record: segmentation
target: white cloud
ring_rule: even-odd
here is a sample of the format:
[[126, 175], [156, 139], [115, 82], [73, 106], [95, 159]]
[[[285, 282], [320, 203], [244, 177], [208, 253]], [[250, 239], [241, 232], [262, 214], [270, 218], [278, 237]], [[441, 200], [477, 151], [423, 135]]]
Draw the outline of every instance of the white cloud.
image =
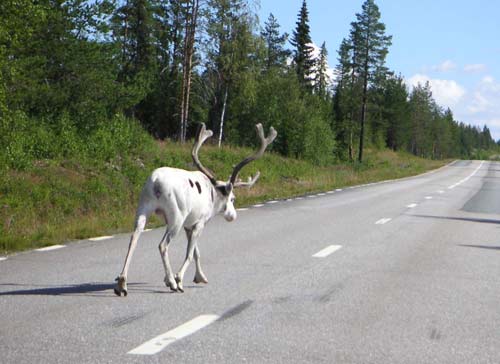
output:
[[486, 97], [479, 91], [474, 91], [474, 96], [471, 103], [467, 108], [467, 109], [470, 113], [474, 114], [487, 111], [491, 104], [487, 97]]
[[477, 73], [486, 71], [486, 65], [482, 64], [468, 64], [464, 66], [463, 71], [469, 73]]
[[453, 70], [457, 67], [455, 63], [450, 60], [445, 60], [445, 61], [438, 65], [433, 66], [432, 65], [431, 70], [441, 72], [448, 72]]
[[488, 75], [482, 78], [476, 85], [472, 94], [472, 98], [466, 105], [464, 109], [464, 117], [472, 123], [481, 126], [485, 124], [490, 128], [493, 138], [500, 139], [500, 103], [497, 101], [500, 100], [500, 82], [496, 81], [493, 77]]
[[416, 74], [408, 80], [409, 84], [414, 87], [419, 84], [424, 85], [427, 81], [430, 84], [433, 97], [438, 104], [443, 107], [449, 107], [451, 108], [457, 105], [462, 99], [465, 96], [466, 92], [465, 88], [460, 85], [455, 81], [453, 80], [433, 79], [426, 75], [420, 74]]

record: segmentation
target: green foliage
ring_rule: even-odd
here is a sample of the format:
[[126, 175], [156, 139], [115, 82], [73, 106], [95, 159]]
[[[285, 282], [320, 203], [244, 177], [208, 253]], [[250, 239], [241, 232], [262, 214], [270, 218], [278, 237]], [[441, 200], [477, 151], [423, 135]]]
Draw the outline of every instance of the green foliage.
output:
[[330, 127], [322, 117], [314, 117], [305, 125], [304, 138], [304, 158], [312, 162], [313, 164], [326, 166], [332, 164], [334, 160], [334, 149], [335, 145], [334, 141], [334, 137]]

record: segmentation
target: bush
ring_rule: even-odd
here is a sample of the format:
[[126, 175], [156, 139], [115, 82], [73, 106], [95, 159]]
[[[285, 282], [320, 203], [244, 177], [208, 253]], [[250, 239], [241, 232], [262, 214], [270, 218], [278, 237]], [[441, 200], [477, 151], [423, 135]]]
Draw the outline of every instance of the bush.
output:
[[334, 162], [334, 155], [333, 153], [335, 145], [334, 136], [328, 124], [320, 117], [315, 116], [306, 123], [304, 135], [304, 158], [312, 162], [313, 164], [322, 166], [330, 164]]

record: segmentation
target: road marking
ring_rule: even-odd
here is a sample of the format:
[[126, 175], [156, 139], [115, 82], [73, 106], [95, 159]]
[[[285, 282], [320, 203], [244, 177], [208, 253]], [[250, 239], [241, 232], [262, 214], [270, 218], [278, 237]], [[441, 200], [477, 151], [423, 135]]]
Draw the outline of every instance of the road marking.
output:
[[307, 198], [315, 198], [318, 196], [314, 195], [308, 195]]
[[341, 190], [343, 189], [337, 189], [334, 191], [339, 192], [343, 191]]
[[392, 220], [392, 218], [383, 218], [381, 219], [376, 222], [375, 223], [375, 224], [379, 224], [379, 225], [388, 223], [388, 222]]
[[247, 208], [238, 208], [237, 211], [246, 211], [250, 209]]
[[302, 200], [305, 198], [301, 197], [296, 197], [295, 200]]
[[42, 252], [55, 250], [60, 249], [65, 247], [65, 245], [55, 245], [47, 247], [36, 249], [35, 250], [35, 251]]
[[467, 181], [477, 173], [484, 163], [484, 161], [481, 161], [480, 165], [473, 171], [470, 175], [458, 182], [453, 185], [449, 186], [448, 189], [452, 189], [463, 183]]
[[5, 261], [7, 258], [8, 257], [0, 257], [0, 261]]
[[430, 200], [434, 198], [431, 196], [426, 196], [425, 199], [428, 200]]
[[442, 194], [446, 193], [444, 192], [446, 191], [440, 190], [438, 191], [437, 192], [437, 193]]
[[128, 352], [128, 354], [143, 355], [153, 355], [158, 353], [164, 349], [167, 346], [177, 341], [198, 331], [211, 324], [221, 317], [217, 315], [210, 314], [206, 315], [201, 315], [173, 329], [150, 340]]
[[413, 203], [409, 205], [406, 206], [409, 208], [413, 208], [419, 205], [415, 204], [417, 203]]
[[331, 254], [343, 247], [339, 245], [331, 245], [312, 255], [312, 257], [318, 258], [322, 258], [326, 257]]
[[87, 240], [92, 241], [100, 241], [110, 239], [114, 237], [112, 236], [104, 236], [100, 237], [90, 238]]
[[150, 228], [151, 229], [146, 229], [142, 231], [144, 232], [148, 232], [154, 230]]
[[327, 194], [325, 193], [318, 193], [317, 196], [324, 196]]
[[279, 202], [276, 200], [271, 200], [273, 201], [268, 201], [265, 203], [270, 204], [274, 204]]
[[264, 206], [264, 204], [257, 204], [252, 206], [255, 208], [259, 208]]
[[332, 190], [333, 191], [329, 191], [325, 192], [328, 194], [332, 194], [336, 192]]

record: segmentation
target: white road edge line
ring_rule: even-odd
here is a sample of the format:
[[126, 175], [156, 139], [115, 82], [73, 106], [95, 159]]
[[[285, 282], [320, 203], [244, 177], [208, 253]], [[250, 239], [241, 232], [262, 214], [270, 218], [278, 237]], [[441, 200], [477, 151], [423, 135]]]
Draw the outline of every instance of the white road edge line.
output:
[[212, 314], [207, 314], [198, 316], [191, 320], [173, 329], [150, 340], [128, 352], [128, 354], [143, 355], [153, 355], [158, 353], [166, 347], [174, 342], [192, 334], [211, 324], [220, 318], [220, 316]]
[[35, 249], [35, 251], [42, 252], [55, 250], [60, 249], [65, 247], [65, 245], [55, 245], [46, 247], [43, 248]]
[[319, 258], [324, 258], [328, 256], [343, 247], [339, 245], [331, 245], [314, 254], [312, 257]]
[[413, 208], [419, 206], [415, 203], [413, 203], [406, 206], [409, 208]]
[[257, 205], [253, 205], [252, 207], [257, 208], [263, 207], [265, 205], [263, 204], [255, 204]]
[[101, 236], [103, 237], [97, 237], [87, 239], [90, 241], [100, 241], [110, 239], [114, 237], [112, 236]]
[[453, 185], [449, 186], [448, 189], [452, 189], [463, 183], [467, 181], [477, 173], [484, 163], [486, 161], [481, 161], [480, 165], [473, 171], [470, 175], [458, 182]]
[[375, 224], [380, 225], [385, 224], [392, 220], [392, 218], [383, 218], [381, 219], [376, 222], [375, 223]]

